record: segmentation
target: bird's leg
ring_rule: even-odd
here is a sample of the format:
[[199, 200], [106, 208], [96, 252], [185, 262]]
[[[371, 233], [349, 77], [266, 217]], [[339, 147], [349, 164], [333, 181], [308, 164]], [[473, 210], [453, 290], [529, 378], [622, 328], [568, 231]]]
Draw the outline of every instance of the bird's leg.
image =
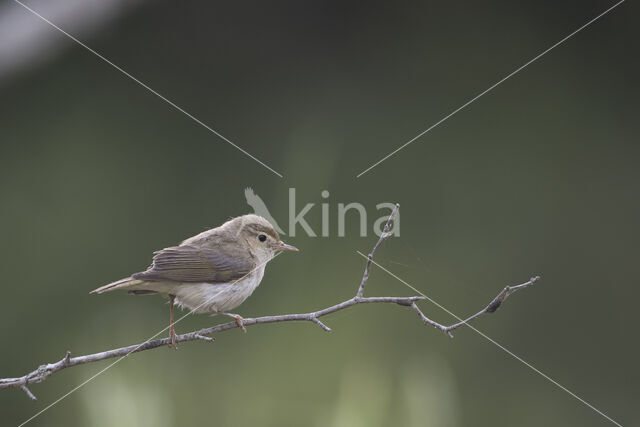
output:
[[170, 349], [171, 348], [176, 348], [177, 350], [177, 344], [176, 339], [177, 339], [174, 327], [174, 307], [175, 295], [169, 294], [170, 316], [170, 324], [169, 333], [171, 341], [169, 344]]
[[246, 333], [247, 331], [245, 326], [243, 322], [243, 317], [237, 314], [229, 313], [224, 312], [226, 313], [220, 313], [226, 316], [230, 317], [234, 319], [238, 327], [242, 329], [242, 331]]

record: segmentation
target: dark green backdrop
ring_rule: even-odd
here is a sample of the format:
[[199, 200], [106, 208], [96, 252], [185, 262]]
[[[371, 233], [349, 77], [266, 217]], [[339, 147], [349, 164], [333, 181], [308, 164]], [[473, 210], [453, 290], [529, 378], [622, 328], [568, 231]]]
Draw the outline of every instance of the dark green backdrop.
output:
[[[310, 238], [301, 233], [287, 240], [303, 251], [277, 258], [268, 268], [261, 286], [237, 312], [250, 316], [314, 310], [353, 296], [365, 265], [355, 250], [369, 251], [376, 237], [359, 238], [354, 218], [349, 219], [347, 238], [336, 238], [337, 203], [360, 202], [369, 209], [371, 226], [379, 202], [401, 202], [401, 237], [386, 242], [377, 261], [460, 316], [478, 310], [503, 287], [542, 274], [540, 285], [517, 294], [496, 314], [478, 320], [476, 327], [625, 426], [638, 424], [639, 357], [637, 308], [640, 169], [638, 165], [637, 4], [625, 3], [361, 178], [355, 175], [612, 5], [605, 1], [537, 2], [180, 2], [146, 2], [117, 17], [101, 30], [77, 33], [83, 41], [284, 175], [277, 177], [23, 9], [47, 36], [65, 45], [54, 57], [3, 79], [0, 88], [0, 270], [2, 274], [0, 377], [21, 375], [70, 351], [78, 355], [139, 342], [167, 325], [167, 308], [161, 298], [87, 294], [91, 289], [147, 267], [152, 252], [248, 211], [242, 190], [251, 185], [281, 222], [286, 224], [288, 187], [296, 187], [299, 204], [322, 203], [321, 191], [330, 191], [332, 237]], [[214, 344], [186, 343], [177, 351], [161, 349], [132, 355], [34, 420], [33, 426], [196, 425], [245, 426], [469, 426], [610, 425], [604, 418], [469, 329], [461, 329], [453, 340], [421, 325], [411, 311], [388, 306], [359, 306], [326, 318], [330, 335], [309, 324], [278, 324], [222, 333]], [[19, 389], [0, 392], [1, 425], [17, 425], [110, 363], [103, 362], [69, 369], [32, 388], [39, 402], [30, 402]], [[409, 295], [413, 292], [380, 270], [373, 269], [368, 295]], [[178, 325], [179, 333], [221, 321], [202, 315], [188, 317]], [[431, 304], [421, 304], [426, 314], [444, 323], [454, 320]], [[313, 228], [320, 229], [319, 205], [307, 217]], [[5, 8], [22, 8], [9, 0]]]

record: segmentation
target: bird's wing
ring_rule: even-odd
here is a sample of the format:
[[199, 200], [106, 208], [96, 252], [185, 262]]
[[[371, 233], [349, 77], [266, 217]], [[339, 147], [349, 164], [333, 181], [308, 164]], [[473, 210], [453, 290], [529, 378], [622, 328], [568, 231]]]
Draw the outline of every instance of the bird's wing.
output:
[[134, 279], [153, 281], [224, 283], [240, 279], [252, 271], [255, 267], [253, 259], [245, 254], [235, 254], [228, 250], [222, 250], [218, 248], [205, 248], [188, 245], [182, 245], [163, 249], [154, 253], [153, 264], [145, 271], [132, 275]]

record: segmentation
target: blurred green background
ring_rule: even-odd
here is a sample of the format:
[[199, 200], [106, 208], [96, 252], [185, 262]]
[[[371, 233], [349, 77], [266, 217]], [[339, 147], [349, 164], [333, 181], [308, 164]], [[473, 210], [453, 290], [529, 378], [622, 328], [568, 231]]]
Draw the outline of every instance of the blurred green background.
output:
[[[16, 4], [0, 1], [0, 51], [3, 62], [22, 55], [28, 59], [0, 74], [0, 217], [2, 288], [0, 377], [19, 376], [70, 351], [79, 355], [140, 342], [167, 325], [168, 310], [162, 298], [87, 294], [95, 287], [146, 268], [153, 252], [250, 210], [242, 191], [251, 185], [283, 226], [288, 220], [288, 188], [296, 188], [298, 205], [317, 203], [306, 219], [319, 232], [321, 221], [319, 202], [330, 203], [331, 238], [309, 238], [301, 231], [286, 240], [303, 250], [277, 258], [269, 265], [261, 287], [236, 311], [246, 317], [320, 309], [354, 295], [365, 261], [355, 251], [368, 252], [377, 237], [359, 238], [357, 216], [349, 215], [346, 238], [337, 237], [337, 203], [360, 202], [369, 209], [368, 230], [379, 216], [377, 202], [401, 203], [401, 236], [385, 242], [376, 261], [455, 313], [466, 316], [480, 309], [503, 287], [541, 274], [539, 285], [515, 295], [499, 312], [474, 323], [479, 329], [623, 425], [637, 425], [640, 378], [637, 321], [640, 191], [638, 131], [638, 5], [627, 2], [359, 179], [357, 174], [613, 4], [605, 1], [533, 2], [179, 2], [113, 2], [113, 10], [90, 14], [100, 1], [27, 2], [84, 42], [284, 175], [277, 177]], [[283, 323], [221, 333], [215, 343], [183, 343], [177, 351], [159, 349], [130, 356], [31, 422], [35, 426], [134, 426], [210, 425], [229, 426], [468, 426], [611, 425], [607, 420], [466, 327], [452, 340], [421, 324], [408, 308], [372, 305], [355, 307], [324, 319], [334, 331], [328, 334], [311, 324]], [[107, 365], [106, 361], [62, 371], [30, 389], [40, 398], [34, 403], [16, 389], [0, 391], [1, 425], [17, 425]], [[376, 267], [367, 288], [368, 295], [412, 295], [411, 290]], [[188, 317], [176, 326], [180, 333], [224, 320], [201, 315]], [[13, 22], [38, 35], [22, 46], [8, 30]], [[426, 301], [420, 305], [428, 316], [444, 323], [454, 319]], [[29, 60], [29, 46], [43, 48]]]

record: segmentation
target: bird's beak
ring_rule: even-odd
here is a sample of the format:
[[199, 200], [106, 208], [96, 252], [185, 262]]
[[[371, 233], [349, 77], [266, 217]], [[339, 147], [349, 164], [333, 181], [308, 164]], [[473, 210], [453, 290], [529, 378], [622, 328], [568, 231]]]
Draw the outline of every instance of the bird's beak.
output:
[[277, 243], [275, 247], [276, 250], [291, 251], [299, 251], [299, 249], [291, 245], [289, 245], [281, 241]]

